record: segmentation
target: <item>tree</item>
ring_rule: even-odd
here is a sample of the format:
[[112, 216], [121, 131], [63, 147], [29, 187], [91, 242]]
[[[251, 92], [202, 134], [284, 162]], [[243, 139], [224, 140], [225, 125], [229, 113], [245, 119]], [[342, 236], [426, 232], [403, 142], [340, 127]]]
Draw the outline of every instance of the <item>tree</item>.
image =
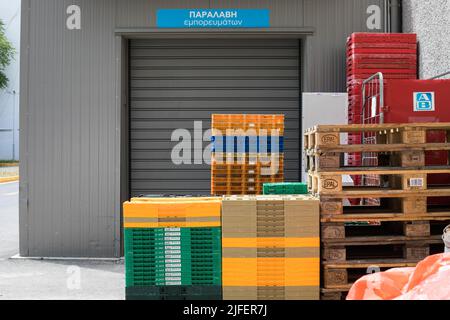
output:
[[9, 79], [7, 77], [4, 72], [11, 62], [14, 57], [16, 51], [11, 43], [7, 38], [5, 34], [5, 28], [4, 24], [0, 19], [0, 90], [6, 88], [8, 84]]

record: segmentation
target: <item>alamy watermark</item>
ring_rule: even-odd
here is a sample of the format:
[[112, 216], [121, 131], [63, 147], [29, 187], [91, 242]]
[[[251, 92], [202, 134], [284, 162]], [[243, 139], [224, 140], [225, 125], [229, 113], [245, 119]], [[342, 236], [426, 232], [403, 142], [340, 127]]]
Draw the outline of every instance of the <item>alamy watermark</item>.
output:
[[77, 266], [69, 266], [66, 271], [68, 277], [66, 281], [67, 289], [70, 290], [81, 290], [81, 268]]
[[[172, 148], [171, 155], [171, 161], [176, 165], [212, 165], [212, 160], [217, 164], [261, 164], [265, 166], [261, 168], [261, 175], [274, 175], [278, 173], [280, 168], [280, 155], [282, 142], [282, 138], [278, 129], [266, 130], [262, 129], [258, 130], [252, 129], [245, 130], [241, 129], [226, 129], [225, 132], [216, 129], [203, 131], [203, 121], [195, 121], [193, 133], [186, 129], [177, 129], [172, 132], [171, 139], [172, 142], [179, 142]], [[214, 151], [214, 161], [212, 156]], [[206, 146], [203, 145], [209, 142]]]

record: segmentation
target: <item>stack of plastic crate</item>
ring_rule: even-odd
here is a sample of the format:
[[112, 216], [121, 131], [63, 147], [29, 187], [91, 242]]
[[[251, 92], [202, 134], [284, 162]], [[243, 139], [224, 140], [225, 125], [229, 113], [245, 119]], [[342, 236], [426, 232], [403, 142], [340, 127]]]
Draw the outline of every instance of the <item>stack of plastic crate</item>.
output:
[[212, 138], [213, 144], [211, 170], [211, 191], [213, 195], [231, 195], [262, 194], [264, 183], [284, 182], [284, 115], [254, 115], [234, 114], [230, 115], [214, 114], [212, 118]]
[[[364, 80], [379, 72], [383, 73], [385, 89], [388, 84], [388, 79], [417, 79], [417, 38], [416, 34], [385, 33], [354, 33], [347, 39], [347, 87], [349, 103], [348, 116], [349, 120], [349, 124], [359, 124], [363, 123], [362, 114], [363, 93], [362, 88]], [[361, 166], [362, 162], [361, 154], [348, 154], [348, 166]], [[350, 144], [361, 144], [362, 140], [361, 134], [357, 133], [350, 133], [348, 139]], [[356, 184], [361, 184], [360, 177], [354, 177]]]
[[269, 184], [264, 184], [264, 195], [304, 195], [308, 194], [308, 187], [307, 183], [271, 183]]
[[126, 267], [126, 299], [133, 300], [222, 300], [221, 287], [221, 199], [217, 198], [138, 198], [124, 204], [125, 263]]
[[319, 203], [318, 199], [311, 196], [288, 196], [274, 195], [272, 196], [233, 196], [225, 197], [223, 201], [222, 220], [223, 237], [222, 241], [223, 251], [223, 300], [319, 300], [320, 286]]

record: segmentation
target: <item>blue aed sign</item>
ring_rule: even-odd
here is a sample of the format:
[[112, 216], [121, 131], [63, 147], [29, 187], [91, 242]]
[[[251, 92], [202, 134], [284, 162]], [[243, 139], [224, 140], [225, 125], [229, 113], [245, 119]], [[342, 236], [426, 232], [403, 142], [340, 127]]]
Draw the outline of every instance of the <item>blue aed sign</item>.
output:
[[435, 93], [433, 92], [415, 92], [414, 95], [414, 110], [415, 112], [426, 111], [435, 111]]
[[266, 9], [159, 9], [157, 12], [157, 27], [160, 28], [266, 28], [270, 27], [270, 10]]

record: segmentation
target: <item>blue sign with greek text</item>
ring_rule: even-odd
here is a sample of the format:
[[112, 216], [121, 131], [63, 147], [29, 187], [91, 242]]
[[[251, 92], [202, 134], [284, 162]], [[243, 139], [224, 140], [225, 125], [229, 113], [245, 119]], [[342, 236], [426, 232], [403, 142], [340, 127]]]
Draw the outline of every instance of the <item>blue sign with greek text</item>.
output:
[[266, 9], [159, 9], [157, 12], [157, 27], [160, 28], [266, 28], [270, 27], [270, 10]]

